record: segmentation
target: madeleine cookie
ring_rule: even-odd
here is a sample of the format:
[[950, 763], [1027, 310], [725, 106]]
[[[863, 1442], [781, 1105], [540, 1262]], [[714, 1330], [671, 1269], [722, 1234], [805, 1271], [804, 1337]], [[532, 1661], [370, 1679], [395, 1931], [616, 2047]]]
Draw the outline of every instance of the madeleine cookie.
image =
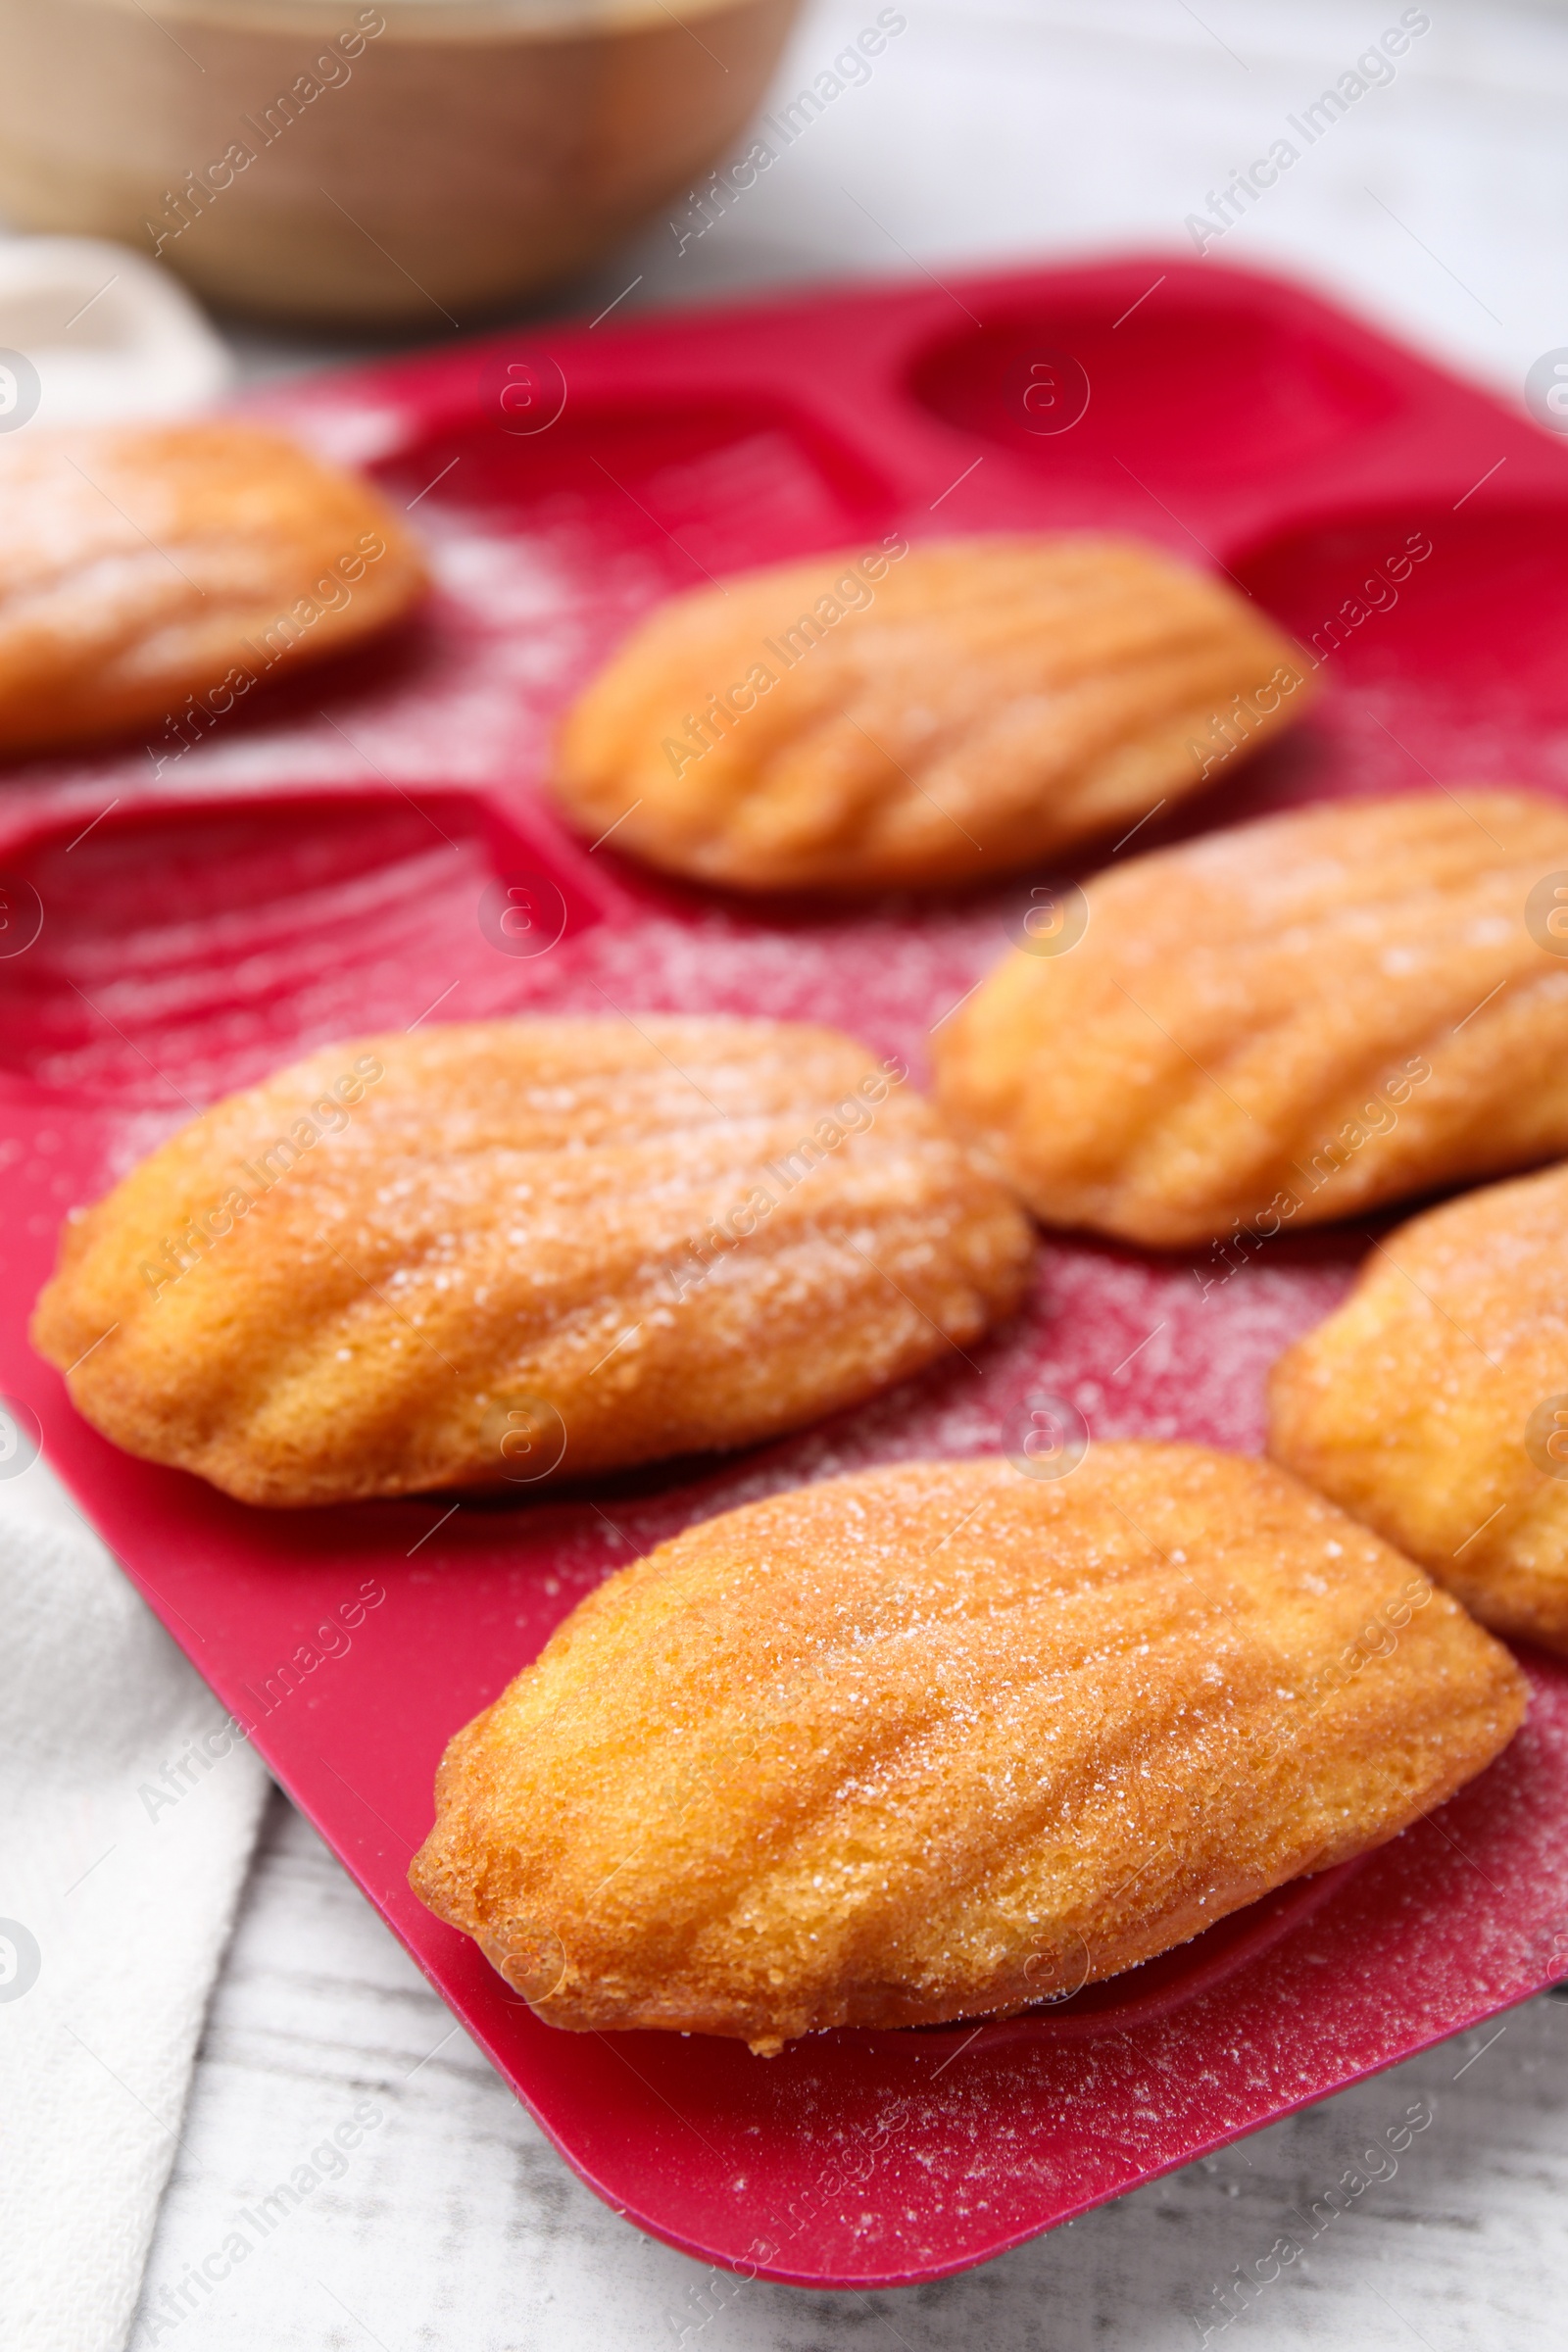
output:
[[32, 1333], [86, 1418], [130, 1453], [196, 1471], [241, 1500], [287, 1506], [586, 1472], [770, 1437], [863, 1398], [977, 1336], [1018, 1301], [1032, 1254], [1028, 1224], [998, 1183], [888, 1063], [837, 1032], [770, 1022], [640, 1016], [438, 1027], [328, 1049], [201, 1114], [66, 1228], [58, 1271], [40, 1298]]
[[130, 728], [156, 728], [156, 746], [172, 756], [264, 681], [357, 643], [403, 613], [425, 588], [424, 569], [409, 530], [368, 483], [319, 462], [277, 432], [234, 419], [24, 433], [0, 442], [0, 753], [38, 751]]
[[958, 1127], [982, 1137], [1040, 1217], [1163, 1247], [1230, 1236], [1249, 1248], [1284, 1229], [1340, 1217], [1459, 1179], [1515, 1168], [1568, 1149], [1568, 923], [1557, 938], [1556, 884], [1568, 908], [1568, 808], [1523, 793], [1476, 789], [1312, 807], [1132, 859], [1098, 875], [1070, 915], [1012, 953], [935, 1038], [941, 1102]]
[[1077, 535], [937, 540], [911, 549], [897, 534], [864, 554], [851, 550], [735, 578], [671, 599], [637, 629], [572, 710], [561, 738], [554, 790], [583, 829], [674, 873], [747, 889], [943, 886], [1014, 868], [1196, 789], [1211, 757], [1217, 718], [1253, 744], [1281, 728], [1308, 699], [1307, 677], [1284, 637], [1227, 586], [1139, 543]]
[[1378, 1245], [1348, 1303], [1285, 1353], [1271, 1374], [1269, 1448], [1273, 1456], [1409, 1553], [1487, 1624], [1568, 1654], [1568, 1165], [1476, 1192], [1418, 1217]]
[[569, 2029], [659, 2028], [735, 2035], [769, 2054], [792, 2036], [836, 2026], [908, 2026], [1014, 2009], [1132, 1967], [1284, 1883], [1380, 1844], [1472, 1778], [1505, 1745], [1525, 1714], [1526, 1685], [1510, 1657], [1409, 1561], [1277, 1469], [1197, 1447], [1120, 1443], [1094, 1449], [1068, 1479], [1038, 1483], [1000, 1460], [906, 1464], [788, 1493], [701, 1523], [612, 1578], [568, 1616], [535, 1662], [451, 1742], [436, 1783], [437, 1822], [409, 1874], [421, 1900], [471, 1936], [544, 2019]]

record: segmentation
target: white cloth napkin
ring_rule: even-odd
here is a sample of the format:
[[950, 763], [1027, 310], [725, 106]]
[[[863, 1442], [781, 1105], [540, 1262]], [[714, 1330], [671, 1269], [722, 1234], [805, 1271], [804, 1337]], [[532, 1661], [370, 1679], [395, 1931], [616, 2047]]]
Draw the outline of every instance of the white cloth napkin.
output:
[[10, 2352], [121, 2352], [133, 2313], [160, 2199], [175, 2152], [200, 2032], [256, 1835], [269, 1782], [253, 1751], [223, 1736], [224, 1712], [81, 1519], [41, 1459], [0, 1482], [0, 2340]]
[[0, 235], [0, 432], [14, 431], [35, 419], [42, 426], [170, 417], [202, 408], [225, 390], [234, 370], [230, 355], [192, 298], [166, 267], [122, 244], [97, 238]]

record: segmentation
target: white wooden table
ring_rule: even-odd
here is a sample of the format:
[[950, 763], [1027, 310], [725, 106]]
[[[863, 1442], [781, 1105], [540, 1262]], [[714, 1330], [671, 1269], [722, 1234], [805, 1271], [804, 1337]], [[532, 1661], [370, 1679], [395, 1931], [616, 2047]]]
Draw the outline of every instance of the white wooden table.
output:
[[[1430, 2346], [1433, 2352], [1561, 2352], [1568, 2282], [1568, 2004], [1550, 1995], [961, 2278], [918, 2289], [829, 2295], [722, 2280], [622, 2224], [572, 2177], [311, 1831], [277, 1796], [217, 1999], [143, 2298], [145, 2310], [222, 2241], [236, 2215], [292, 2174], [367, 2097], [380, 2115], [336, 2180], [323, 2180], [199, 2311], [156, 2340], [195, 2352], [634, 2352], [683, 2344], [708, 2352], [825, 2352], [835, 2346], [965, 2352], [1197, 2352], [1203, 2323], [1228, 2337], [1214, 2290], [1291, 2232], [1353, 2167], [1368, 2183], [1234, 2324], [1238, 2346]], [[1388, 2152], [1386, 2133], [1422, 2101], [1433, 2119], [1400, 2155]]]
[[[1555, 2349], [1568, 2333], [1568, 2004], [1546, 1997], [1494, 2024], [961, 2278], [919, 2290], [827, 2297], [755, 2283], [736, 2291], [613, 2219], [566, 2171], [305, 1825], [277, 1798], [218, 1994], [134, 2340], [240, 2352], [380, 2345], [383, 2352], [570, 2352], [683, 2343], [710, 2352], [812, 2352], [855, 2344], [995, 2352], [1184, 2351], [1230, 2332], [1217, 2291], [1238, 2265], [1251, 2269], [1354, 2166], [1379, 2173], [1231, 2326], [1254, 2344]], [[1199, 1], [903, 0], [908, 26], [709, 235], [684, 245], [662, 223], [582, 292], [584, 306], [688, 300], [802, 275], [944, 272], [972, 261], [1133, 244], [1193, 251], [1186, 219], [1402, 15], [1398, 0]], [[1213, 248], [1220, 258], [1292, 269], [1516, 397], [1532, 360], [1568, 340], [1567, 20], [1553, 7], [1437, 0], [1391, 84], [1372, 90]], [[146, 2315], [250, 2206], [368, 2098], [379, 2117], [353, 2154], [196, 2313], [161, 2333]], [[809, 10], [774, 93], [787, 101], [877, 15], [870, 0]], [[239, 347], [252, 374], [318, 362], [325, 349], [247, 334]], [[1390, 2167], [1363, 2154], [1420, 2101], [1433, 2119]]]

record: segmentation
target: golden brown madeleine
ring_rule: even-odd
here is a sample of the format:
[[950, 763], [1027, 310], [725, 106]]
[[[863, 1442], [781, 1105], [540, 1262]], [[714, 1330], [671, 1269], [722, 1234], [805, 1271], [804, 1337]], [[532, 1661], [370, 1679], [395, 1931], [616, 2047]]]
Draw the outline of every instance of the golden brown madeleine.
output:
[[193, 1470], [247, 1502], [291, 1505], [588, 1471], [766, 1438], [861, 1399], [974, 1337], [1017, 1302], [1032, 1254], [1029, 1225], [1001, 1186], [889, 1064], [836, 1032], [773, 1022], [639, 1016], [440, 1026], [328, 1049], [201, 1114], [66, 1229], [59, 1269], [40, 1299], [32, 1334], [87, 1418], [127, 1451]]
[[320, 462], [275, 431], [231, 419], [33, 432], [0, 440], [0, 753], [37, 751], [132, 727], [155, 727], [173, 753], [261, 685], [300, 664], [344, 650], [403, 613], [425, 588], [424, 567], [406, 525], [366, 482]]
[[747, 889], [939, 886], [1009, 870], [1196, 789], [1212, 755], [1214, 719], [1229, 719], [1250, 745], [1283, 727], [1309, 699], [1306, 673], [1286, 640], [1227, 586], [1143, 544], [1083, 535], [935, 540], [910, 549], [897, 533], [879, 544], [744, 575], [671, 599], [634, 632], [569, 713], [561, 741], [554, 789], [581, 826], [595, 836], [614, 823], [616, 846], [673, 872]]
[[1069, 1478], [1037, 1482], [1003, 1460], [906, 1464], [788, 1493], [692, 1527], [581, 1601], [531, 1666], [451, 1742], [437, 1780], [437, 1823], [410, 1871], [420, 1899], [470, 1936], [546, 2020], [566, 2028], [652, 2027], [742, 2036], [761, 2051], [827, 2026], [905, 2026], [1011, 2009], [1132, 1967], [1283, 1883], [1380, 1844], [1483, 1769], [1524, 1718], [1526, 1686], [1512, 1659], [1408, 1560], [1270, 1465], [1191, 1446], [1118, 1443], [1094, 1449]]
[[958, 1127], [984, 1138], [1035, 1212], [1054, 1225], [1090, 1227], [1152, 1246], [1180, 1246], [1243, 1230], [1243, 1246], [1470, 1176], [1507, 1171], [1568, 1149], [1568, 934], [1552, 930], [1554, 874], [1568, 908], [1568, 808], [1524, 793], [1472, 789], [1312, 807], [1132, 859], [1095, 877], [1076, 910], [1033, 951], [1018, 947], [936, 1037], [940, 1101]]
[[1378, 1245], [1348, 1303], [1285, 1353], [1271, 1375], [1271, 1453], [1419, 1561], [1486, 1623], [1568, 1654], [1568, 1165], [1526, 1178], [1476, 1192], [1416, 1218]]

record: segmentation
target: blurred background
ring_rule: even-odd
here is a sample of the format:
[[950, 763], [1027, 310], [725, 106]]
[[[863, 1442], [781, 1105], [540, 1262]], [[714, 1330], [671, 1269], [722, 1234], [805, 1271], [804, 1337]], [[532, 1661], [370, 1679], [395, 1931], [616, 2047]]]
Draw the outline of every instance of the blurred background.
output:
[[[273, 373], [365, 348], [428, 342], [508, 318], [634, 310], [821, 277], [936, 274], [973, 263], [1144, 246], [1283, 269], [1326, 286], [1398, 332], [1519, 397], [1533, 360], [1565, 338], [1568, 21], [1553, 0], [1449, 0], [1435, 11], [1326, 0], [916, 0], [886, 9], [862, 0], [176, 0], [153, 13], [132, 0], [0, 0], [0, 211], [17, 228], [113, 236], [199, 292], [245, 376]], [[0, 343], [25, 349], [49, 389], [132, 329], [125, 282], [68, 326], [97, 265], [72, 266], [54, 309], [15, 246], [4, 253]], [[1233, 177], [1283, 139], [1298, 152], [1263, 194], [1225, 201]], [[1331, 122], [1302, 111], [1341, 87], [1353, 92]]]

